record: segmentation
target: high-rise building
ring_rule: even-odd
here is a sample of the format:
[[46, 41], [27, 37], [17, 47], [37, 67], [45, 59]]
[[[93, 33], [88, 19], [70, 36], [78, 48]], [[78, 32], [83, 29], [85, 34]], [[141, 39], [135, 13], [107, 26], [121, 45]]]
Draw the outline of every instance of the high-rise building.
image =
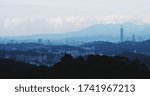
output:
[[124, 31], [123, 26], [121, 26], [120, 33], [120, 42], [123, 42], [124, 40]]
[[136, 41], [135, 35], [133, 33], [132, 36], [132, 41]]
[[43, 43], [43, 40], [42, 39], [38, 39], [38, 43], [41, 44]]

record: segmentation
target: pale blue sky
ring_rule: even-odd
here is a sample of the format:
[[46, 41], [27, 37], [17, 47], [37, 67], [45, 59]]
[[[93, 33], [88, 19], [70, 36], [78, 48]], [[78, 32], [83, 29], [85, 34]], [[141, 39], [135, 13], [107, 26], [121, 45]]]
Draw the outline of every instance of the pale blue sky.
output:
[[65, 32], [69, 31], [73, 31], [81, 29], [94, 24], [101, 23], [121, 23], [128, 22], [145, 24], [146, 23], [150, 23], [150, 0], [0, 0], [0, 28], [1, 36], [10, 35], [23, 35], [36, 34]]

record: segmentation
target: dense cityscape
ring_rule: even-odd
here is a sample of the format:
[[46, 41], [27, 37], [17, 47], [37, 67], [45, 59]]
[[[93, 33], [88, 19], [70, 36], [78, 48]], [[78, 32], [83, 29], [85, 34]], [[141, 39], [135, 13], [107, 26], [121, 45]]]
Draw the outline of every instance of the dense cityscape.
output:
[[[63, 67], [61, 66], [65, 63], [66, 64], [70, 64], [69, 62], [75, 63], [76, 64], [72, 66], [75, 66], [81, 63], [80, 67], [85, 62], [87, 62], [86, 64], [88, 64], [94, 68], [97, 67], [95, 66], [100, 67], [100, 65], [91, 65], [94, 61], [96, 63], [93, 64], [97, 64], [101, 58], [105, 58], [103, 63], [101, 64], [106, 64], [106, 61], [110, 64], [112, 63], [117, 64], [116, 62], [120, 63], [119, 66], [115, 65], [117, 69], [120, 66], [125, 66], [121, 64], [127, 64], [127, 65], [131, 63], [132, 67], [134, 65], [136, 69], [136, 70], [130, 66], [127, 67], [127, 69], [124, 69], [121, 71], [126, 70], [125, 73], [128, 72], [129, 71], [130, 72], [128, 69], [128, 67], [132, 69], [131, 72], [132, 74], [132, 71], [138, 72], [138, 74], [144, 74], [140, 72], [147, 72], [149, 71], [145, 71], [150, 69], [150, 63], [149, 65], [150, 59], [150, 40], [138, 41], [137, 41], [135, 36], [133, 33], [130, 40], [125, 40], [124, 31], [123, 25], [122, 27], [121, 25], [120, 32], [120, 39], [118, 40], [118, 44], [117, 42], [101, 41], [83, 42], [79, 44], [72, 44], [77, 42], [74, 41], [70, 43], [60, 44], [56, 44], [50, 40], [47, 40], [39, 39], [35, 42], [17, 42], [17, 40], [12, 40], [12, 39], [8, 42], [4, 42], [0, 44], [0, 58], [5, 60], [7, 61], [2, 60], [1, 64], [3, 62], [7, 64], [10, 64], [11, 61], [8, 60], [13, 60], [14, 64], [19, 64], [16, 62], [24, 63], [22, 64], [27, 63], [26, 64], [22, 66], [26, 66], [28, 68], [22, 69], [21, 65], [16, 65], [21, 67], [18, 68], [24, 70], [29, 68], [27, 66], [33, 70], [34, 68], [44, 66], [48, 68], [52, 68], [52, 70], [45, 73], [48, 74], [53, 74], [57, 77], [58, 75], [54, 74], [62, 70], [54, 70], [57, 65], [59, 69]], [[73, 70], [71, 71], [65, 71], [68, 72], [63, 71], [60, 73], [64, 73], [63, 77], [67, 76], [65, 74], [66, 74], [71, 73], [74, 69], [71, 68], [73, 67], [69, 67], [70, 65], [65, 65], [67, 66], [62, 69], [69, 70]], [[83, 78], [85, 77], [77, 77], [81, 75], [72, 73], [75, 78]], [[88, 59], [92, 59], [93, 58], [93, 60], [91, 64], [90, 62], [89, 64]], [[29, 74], [32, 74], [31, 77], [36, 74], [32, 73]], [[42, 78], [49, 78], [49, 75], [45, 77]], [[144, 75], [139, 75], [141, 76], [137, 76], [137, 79], [138, 78]], [[100, 75], [96, 76], [96, 78], [102, 78], [98, 76]], [[44, 73], [45, 71], [46, 70], [51, 70], [49, 69], [44, 69]], [[95, 56], [96, 57], [90, 57], [91, 55]], [[83, 66], [88, 68], [88, 65]], [[50, 76], [55, 79], [55, 76]], [[7, 67], [11, 66], [15, 68], [14, 66], [10, 65]], [[75, 72], [80, 69], [77, 68]], [[111, 60], [117, 60], [115, 61], [110, 62], [112, 61]], [[133, 74], [133, 78], [136, 77]], [[142, 77], [145, 78], [150, 78], [148, 77]], [[108, 61], [106, 60], [105, 62], [105, 59], [108, 59]], [[122, 57], [117, 57], [117, 56], [121, 56]], [[9, 62], [9, 63], [6, 63], [6, 61]], [[34, 77], [37, 78], [41, 78], [39, 77]], [[96, 71], [92, 71], [90, 72], [94, 72]], [[105, 65], [101, 66], [104, 67]], [[68, 69], [66, 69], [67, 67], [68, 66]], [[84, 68], [83, 71], [84, 69], [86, 73], [86, 71]], [[41, 74], [41, 71], [40, 73], [37, 74]], [[128, 75], [127, 78], [129, 78]], [[100, 59], [95, 59], [98, 58]], [[92, 73], [95, 74], [97, 73]], [[25, 75], [20, 75], [23, 76]], [[28, 78], [30, 77], [25, 77]], [[124, 78], [126, 77], [121, 77]]]
[[[45, 65], [50, 66], [58, 62], [59, 62], [60, 58], [62, 58], [65, 53], [70, 54], [74, 57], [84, 56], [93, 54], [98, 55], [107, 55], [111, 56], [120, 55], [121, 53], [128, 52], [139, 53], [144, 54], [150, 56], [150, 52], [148, 51], [147, 50], [149, 46], [148, 47], [146, 46], [142, 46], [140, 45], [145, 43], [144, 42], [148, 45], [150, 43], [147, 41], [148, 43], [145, 41], [141, 42], [139, 42], [135, 40], [135, 36], [133, 36], [132, 41], [128, 41], [124, 40], [124, 31], [123, 26], [121, 26], [120, 33], [120, 41], [119, 43], [115, 43], [103, 41], [95, 41], [81, 44], [77, 46], [72, 46], [68, 44], [60, 45], [54, 45], [52, 41], [51, 43], [49, 39], [45, 41], [41, 39], [38, 39], [37, 42], [33, 43], [18, 43], [14, 40], [10, 40], [10, 42], [5, 44], [0, 44], [0, 53], [1, 51], [0, 57], [2, 58], [9, 59], [13, 59], [19, 61], [28, 63], [36, 65]], [[139, 47], [144, 47], [146, 48], [141, 48]], [[111, 50], [110, 48], [111, 46]]]

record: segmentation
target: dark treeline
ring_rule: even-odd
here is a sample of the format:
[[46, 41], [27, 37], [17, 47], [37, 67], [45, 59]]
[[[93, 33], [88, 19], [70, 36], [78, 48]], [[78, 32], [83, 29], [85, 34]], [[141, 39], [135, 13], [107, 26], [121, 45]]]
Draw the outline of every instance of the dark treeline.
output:
[[88, 78], [89, 79], [114, 79], [119, 79], [123, 78], [126, 79], [145, 78], [150, 78], [150, 73], [145, 64], [140, 63], [138, 60], [133, 60], [131, 61], [127, 59], [129, 58], [117, 56], [113, 57], [109, 56], [91, 55], [84, 57], [73, 58], [71, 55], [67, 54], [65, 54], [65, 55], [61, 60], [61, 61], [56, 64], [55, 63], [53, 67], [40, 66], [36, 66], [19, 62], [14, 61], [12, 60], [8, 60], [0, 59], [0, 78], [36, 78], [51, 79], [49, 78], [56, 79], [62, 79], [60, 78], [73, 79], [71, 78], [78, 79], [82, 78], [84, 79]]

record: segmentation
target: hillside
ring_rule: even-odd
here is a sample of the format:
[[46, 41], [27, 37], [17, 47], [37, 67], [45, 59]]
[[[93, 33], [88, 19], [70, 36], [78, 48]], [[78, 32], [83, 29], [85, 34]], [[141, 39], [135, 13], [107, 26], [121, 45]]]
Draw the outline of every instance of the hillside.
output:
[[137, 59], [142, 63], [147, 64], [145, 65], [149, 68], [147, 69], [150, 69], [150, 56], [148, 56], [143, 54], [137, 53], [125, 52], [119, 55], [121, 56], [128, 57], [130, 59], [128, 60], [133, 60]]
[[149, 42], [150, 40], [148, 40], [141, 42], [137, 42], [127, 41], [119, 43], [106, 42], [102, 41], [98, 41], [86, 43], [81, 45], [81, 47], [93, 47], [95, 48], [95, 52], [97, 53], [101, 53], [107, 55], [118, 55], [124, 52], [135, 52], [144, 54], [149, 55], [150, 55], [150, 42]]
[[24, 63], [15, 61], [14, 60], [4, 59], [0, 59], [0, 78], [13, 78], [11, 79], [18, 78], [19, 79], [24, 78], [28, 78], [28, 73], [32, 71], [34, 69], [38, 67], [30, 64], [28, 64]]
[[73, 58], [71, 55], [67, 54], [65, 54], [65, 55], [61, 60], [61, 61], [51, 67], [41, 66], [36, 66], [15, 61], [6, 59], [0, 59], [0, 78], [7, 79], [5, 78], [14, 79], [22, 79], [20, 78], [27, 79], [51, 79], [64, 79], [64, 78], [69, 79], [73, 78], [76, 79], [93, 79], [101, 79], [99, 78], [106, 79], [118, 79], [122, 78], [126, 79], [144, 78], [150, 78], [150, 73], [145, 64], [140, 63], [138, 60], [135, 60], [129, 61], [128, 58], [124, 57], [117, 56], [115, 57], [107, 56], [91, 55], [84, 57]]

